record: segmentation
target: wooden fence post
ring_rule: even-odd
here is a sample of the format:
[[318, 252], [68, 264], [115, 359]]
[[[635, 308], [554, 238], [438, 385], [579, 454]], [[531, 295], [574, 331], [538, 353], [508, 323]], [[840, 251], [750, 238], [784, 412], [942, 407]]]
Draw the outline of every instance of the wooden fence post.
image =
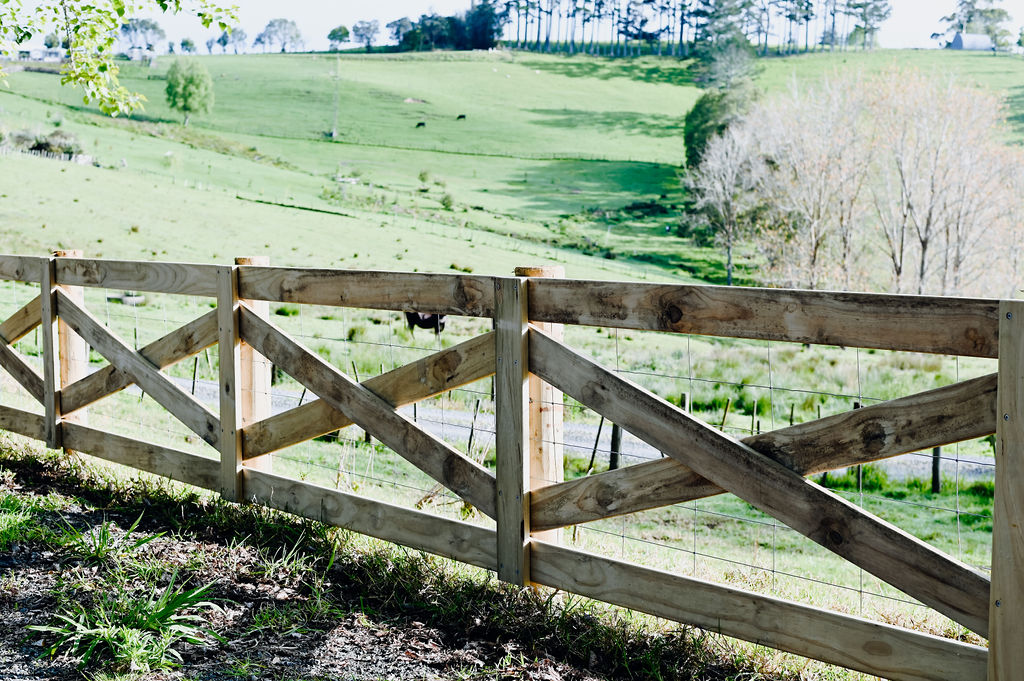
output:
[[238, 391], [241, 375], [240, 352], [237, 266], [225, 266], [217, 269], [217, 308], [219, 353], [220, 429], [219, 442], [221, 457], [220, 491], [223, 498], [229, 501], [240, 501], [243, 495], [242, 480], [243, 453], [242, 448], [242, 400]]
[[55, 259], [52, 257], [43, 261], [40, 286], [43, 374], [44, 389], [43, 393], [45, 446], [50, 449], [57, 449], [62, 447], [62, 437], [59, 386], [60, 369], [59, 364], [59, 348], [57, 342], [55, 328], [57, 316], [55, 285]]
[[996, 471], [993, 510], [992, 563], [989, 640], [989, 681], [1009, 681], [1019, 678], [1024, 665], [1024, 542], [1024, 301], [1000, 301], [999, 352]]
[[[531, 373], [529, 379], [529, 472], [528, 489], [532, 490], [564, 481], [564, 452], [563, 439], [564, 405], [562, 392]], [[514, 272], [517, 277], [565, 278], [564, 266], [541, 266], [537, 267], [517, 267]], [[561, 342], [564, 336], [564, 325], [551, 323], [533, 323], [539, 328]], [[533, 533], [532, 537], [552, 543], [560, 543], [563, 532], [559, 529]]]
[[498, 578], [520, 586], [529, 583], [529, 459], [526, 448], [529, 441], [529, 403], [527, 333], [528, 332], [526, 278], [495, 278], [496, 371], [495, 376], [496, 440], [496, 506]]
[[[59, 386], [62, 391], [69, 385], [89, 375], [89, 347], [85, 340], [71, 329], [60, 317], [59, 308], [57, 312], [58, 320], [57, 329], [59, 372]], [[73, 301], [84, 307], [84, 288], [80, 286], [72, 286], [60, 285], [61, 290]], [[87, 425], [87, 413], [84, 408], [69, 415], [63, 415], [63, 407], [61, 420]], [[82, 258], [84, 252], [80, 250], [58, 250], [53, 253], [54, 257]], [[65, 449], [65, 454], [74, 455], [73, 450]]]
[[[266, 419], [272, 414], [272, 364], [247, 343], [241, 340], [239, 348], [239, 368], [237, 392], [236, 398], [240, 401], [239, 416], [243, 426]], [[244, 465], [249, 468], [266, 472], [272, 472], [272, 455], [266, 455], [247, 460]], [[235, 257], [235, 266], [270, 266], [270, 260], [268, 256]], [[269, 302], [263, 301], [243, 300], [260, 317], [269, 319]]]

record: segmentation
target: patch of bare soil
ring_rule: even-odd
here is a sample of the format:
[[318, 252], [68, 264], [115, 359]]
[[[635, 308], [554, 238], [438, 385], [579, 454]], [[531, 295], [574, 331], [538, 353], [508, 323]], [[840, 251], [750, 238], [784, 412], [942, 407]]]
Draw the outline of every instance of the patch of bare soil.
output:
[[[212, 583], [211, 598], [221, 609], [210, 613], [211, 625], [225, 641], [205, 646], [181, 645], [184, 662], [181, 668], [147, 673], [138, 678], [210, 680], [265, 679], [293, 680], [498, 678], [581, 681], [600, 677], [548, 658], [530, 659], [516, 644], [460, 636], [458, 631], [438, 629], [414, 619], [348, 610], [341, 601], [319, 614], [307, 603], [312, 596], [300, 581], [285, 573], [273, 580], [257, 576], [258, 553], [248, 546], [227, 547], [206, 542], [160, 538], [141, 550], [135, 559], [177, 570], [190, 562], [202, 565], [189, 576], [192, 582]], [[9, 555], [0, 555], [0, 678], [26, 680], [76, 680], [88, 677], [98, 666], [79, 670], [75, 662], [61, 657], [41, 657], [49, 640], [26, 627], [52, 623], [58, 600], [53, 593], [59, 589], [78, 589], [69, 596], [87, 603], [104, 566], [87, 566], [40, 545], [15, 545]], [[330, 591], [335, 585], [328, 580], [319, 586]], [[157, 575], [157, 581], [166, 582], [169, 575]]]

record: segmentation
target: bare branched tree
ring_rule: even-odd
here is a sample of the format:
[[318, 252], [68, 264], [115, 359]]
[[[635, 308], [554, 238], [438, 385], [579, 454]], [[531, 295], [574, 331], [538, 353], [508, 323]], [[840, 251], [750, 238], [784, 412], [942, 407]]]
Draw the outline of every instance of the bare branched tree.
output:
[[720, 135], [713, 137], [705, 149], [700, 165], [689, 177], [690, 188], [697, 197], [696, 207], [715, 229], [716, 239], [726, 251], [727, 284], [732, 286], [733, 274], [733, 252], [736, 245], [750, 229], [749, 213], [758, 203], [756, 190], [763, 175], [761, 161], [752, 149], [753, 140], [748, 127], [734, 126], [727, 129]]

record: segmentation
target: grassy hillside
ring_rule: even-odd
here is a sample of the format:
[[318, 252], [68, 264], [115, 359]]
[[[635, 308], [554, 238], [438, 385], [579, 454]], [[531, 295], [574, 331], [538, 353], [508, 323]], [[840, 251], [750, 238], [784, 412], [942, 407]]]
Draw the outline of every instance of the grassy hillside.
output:
[[[201, 57], [215, 79], [217, 103], [213, 113], [184, 129], [162, 98], [168, 58], [150, 70], [126, 64], [123, 81], [149, 97], [146, 111], [130, 120], [102, 118], [52, 73], [16, 72], [0, 96], [0, 129], [46, 133], [57, 128], [74, 133], [103, 169], [68, 168], [65, 164], [0, 157], [0, 168], [24, 180], [3, 190], [4, 250], [37, 252], [57, 244], [82, 247], [90, 255], [220, 260], [239, 252], [271, 251], [278, 262], [431, 270], [470, 267], [476, 271], [507, 272], [510, 261], [566, 260], [570, 270], [587, 276], [644, 277], [722, 280], [721, 256], [675, 236], [683, 196], [678, 176], [683, 115], [701, 93], [691, 82], [687, 63], [669, 59], [614, 60], [514, 53], [454, 54], [414, 55], [258, 55]], [[896, 63], [953, 74], [1006, 93], [1012, 105], [1024, 97], [1024, 60], [947, 52], [882, 51], [873, 53], [821, 54], [763, 61], [759, 82], [768, 92], [842, 69], [878, 70]], [[248, 198], [345, 213], [349, 218], [253, 203]], [[365, 241], [358, 263], [355, 252], [324, 253], [324, 242], [354, 244]], [[1024, 114], [1016, 114], [1014, 136], [1024, 138]], [[296, 245], [292, 234], [301, 228], [311, 237]], [[469, 234], [479, 234], [472, 248], [460, 246]], [[337, 119], [337, 138], [326, 137]], [[168, 228], [181, 238], [167, 243]]]

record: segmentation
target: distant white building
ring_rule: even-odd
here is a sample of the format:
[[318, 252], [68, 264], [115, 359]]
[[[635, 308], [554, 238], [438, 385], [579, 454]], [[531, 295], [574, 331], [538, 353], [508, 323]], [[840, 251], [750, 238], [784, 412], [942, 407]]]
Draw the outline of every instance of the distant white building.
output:
[[995, 45], [990, 36], [983, 34], [957, 32], [951, 41], [947, 44], [947, 48], [959, 50], [987, 51], [991, 51], [995, 49]]

